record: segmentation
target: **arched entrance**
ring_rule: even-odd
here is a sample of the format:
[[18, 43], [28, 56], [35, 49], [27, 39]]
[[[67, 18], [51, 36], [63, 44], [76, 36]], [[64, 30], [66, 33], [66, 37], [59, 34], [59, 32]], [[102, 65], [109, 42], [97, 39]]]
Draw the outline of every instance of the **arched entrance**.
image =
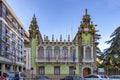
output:
[[83, 77], [84, 77], [89, 74], [91, 74], [91, 69], [89, 68], [84, 68], [83, 71]]

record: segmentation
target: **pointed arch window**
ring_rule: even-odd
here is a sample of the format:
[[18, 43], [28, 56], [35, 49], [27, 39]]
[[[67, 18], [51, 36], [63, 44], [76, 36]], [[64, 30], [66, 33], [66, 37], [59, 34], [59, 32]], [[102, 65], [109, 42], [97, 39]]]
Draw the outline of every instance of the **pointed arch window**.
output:
[[38, 50], [38, 56], [36, 57], [44, 58], [44, 49], [41, 45]]
[[58, 61], [60, 58], [60, 49], [57, 45], [54, 50], [54, 54], [56, 61], [57, 64], [58, 62]]
[[70, 59], [74, 60], [72, 61], [75, 62], [76, 56], [76, 51], [74, 46], [70, 48]]
[[68, 50], [66, 46], [64, 46], [62, 50], [62, 57], [64, 60], [68, 59]]
[[50, 46], [49, 45], [46, 49], [46, 56], [48, 61], [50, 61], [52, 57], [52, 47]]
[[91, 59], [91, 48], [89, 47], [87, 47], [85, 51], [86, 54], [84, 55], [86, 55], [85, 58], [90, 59]]

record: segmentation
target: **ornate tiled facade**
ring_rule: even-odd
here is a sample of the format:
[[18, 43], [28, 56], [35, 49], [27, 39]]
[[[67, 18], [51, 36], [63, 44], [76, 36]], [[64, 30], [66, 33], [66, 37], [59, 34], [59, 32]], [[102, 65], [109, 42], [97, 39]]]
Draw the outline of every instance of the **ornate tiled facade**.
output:
[[33, 74], [40, 75], [49, 75], [47, 76], [52, 77], [60, 76], [62, 77], [66, 75], [77, 75], [84, 76], [93, 72], [96, 71], [96, 47], [98, 43], [96, 37], [96, 32], [95, 28], [96, 26], [91, 20], [90, 15], [87, 13], [87, 9], [86, 8], [85, 14], [82, 19], [80, 26], [78, 29], [78, 31], [72, 41], [70, 40], [70, 36], [68, 36], [68, 40], [62, 40], [62, 35], [60, 35], [60, 40], [56, 40], [54, 39], [54, 35], [52, 35], [52, 39], [51, 42], [45, 34], [43, 39], [42, 37], [38, 27], [37, 22], [35, 15], [33, 16], [29, 29], [30, 37], [29, 35], [30, 43], [24, 45], [28, 46], [27, 48], [30, 54], [29, 57], [31, 56], [31, 61], [27, 62], [30, 64], [31, 64], [28, 69], [33, 69]]

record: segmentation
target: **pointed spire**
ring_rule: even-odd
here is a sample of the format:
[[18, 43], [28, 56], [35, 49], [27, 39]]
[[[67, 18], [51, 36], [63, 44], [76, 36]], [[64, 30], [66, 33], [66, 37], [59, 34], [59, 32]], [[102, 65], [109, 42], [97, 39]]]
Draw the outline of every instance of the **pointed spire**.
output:
[[33, 19], [32, 17], [33, 21], [36, 21], [35, 12], [33, 15]]
[[35, 16], [35, 12], [33, 16], [35, 19], [36, 17]]
[[87, 11], [87, 7], [85, 11], [85, 12], [87, 16], [88, 9]]
[[33, 16], [31, 23], [32, 25], [36, 25], [37, 28], [37, 23], [36, 18], [34, 13]]
[[88, 13], [88, 9], [86, 7], [85, 11], [85, 15], [83, 17], [82, 22], [88, 24], [90, 24], [90, 19], [91, 21], [90, 15]]
[[29, 32], [32, 34], [30, 36], [35, 38], [38, 30], [39, 30], [39, 28], [37, 24], [37, 21], [34, 13], [33, 16], [31, 23], [29, 27]]

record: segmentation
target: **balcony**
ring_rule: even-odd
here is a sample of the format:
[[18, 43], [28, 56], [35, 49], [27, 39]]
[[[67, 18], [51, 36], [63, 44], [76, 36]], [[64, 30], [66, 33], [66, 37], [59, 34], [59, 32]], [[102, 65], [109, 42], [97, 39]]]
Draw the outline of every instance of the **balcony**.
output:
[[7, 44], [11, 45], [11, 41], [8, 39], [6, 40]]
[[94, 59], [92, 58], [85, 58], [81, 61], [84, 62], [89, 62], [87, 63], [91, 62], [94, 62]]
[[12, 37], [12, 35], [7, 29], [7, 36]]
[[11, 50], [8, 46], [6, 52], [12, 54], [12, 48]]
[[62, 62], [65, 63], [69, 63], [67, 62], [73, 63], [74, 62], [77, 63], [78, 62], [78, 58], [75, 58], [73, 62], [73, 59], [74, 58], [65, 58], [67, 59], [62, 58], [58, 58], [58, 61], [57, 61], [56, 57], [49, 58], [49, 59], [46, 57], [36, 57], [36, 62], [51, 62], [55, 63], [58, 62], [59, 64], [59, 62], [62, 63]]

